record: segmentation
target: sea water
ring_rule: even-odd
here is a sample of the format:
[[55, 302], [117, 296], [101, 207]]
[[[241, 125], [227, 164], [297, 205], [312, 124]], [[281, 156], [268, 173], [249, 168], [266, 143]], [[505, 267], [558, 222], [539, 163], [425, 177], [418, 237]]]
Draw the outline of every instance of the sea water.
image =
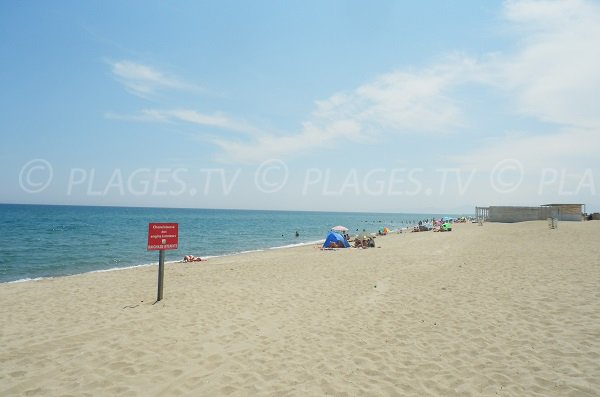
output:
[[0, 204], [0, 282], [7, 282], [68, 275], [158, 263], [158, 252], [147, 250], [148, 224], [154, 222], [174, 222], [179, 224], [179, 249], [166, 252], [166, 261], [177, 261], [189, 254], [197, 256], [210, 257], [253, 251], [316, 243], [323, 240], [332, 226], [343, 225], [349, 229], [349, 235], [364, 231], [374, 232], [384, 227], [396, 229], [414, 224], [420, 220], [440, 217], [448, 214], [415, 214], [282, 211], [194, 209], [30, 205]]

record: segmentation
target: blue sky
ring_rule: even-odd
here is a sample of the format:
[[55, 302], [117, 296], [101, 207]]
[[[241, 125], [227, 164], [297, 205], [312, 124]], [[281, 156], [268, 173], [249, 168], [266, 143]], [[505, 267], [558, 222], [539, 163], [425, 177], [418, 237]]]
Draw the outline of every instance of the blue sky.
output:
[[0, 202], [178, 207], [423, 212], [467, 212], [477, 205], [534, 205], [557, 202], [586, 203], [588, 211], [599, 211], [600, 166], [600, 2], [567, 0], [563, 1], [371, 1], [203, 1], [3, 2], [0, 6], [1, 93]]

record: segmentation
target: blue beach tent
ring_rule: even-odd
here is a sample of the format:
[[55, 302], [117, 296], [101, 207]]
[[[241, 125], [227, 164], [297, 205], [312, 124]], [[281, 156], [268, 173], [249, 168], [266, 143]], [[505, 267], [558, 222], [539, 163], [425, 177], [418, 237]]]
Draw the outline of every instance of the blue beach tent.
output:
[[344, 248], [348, 248], [351, 246], [350, 245], [341, 234], [334, 232], [329, 232], [327, 236], [323, 245], [323, 248], [329, 248], [331, 242], [335, 243], [337, 245], [342, 244]]

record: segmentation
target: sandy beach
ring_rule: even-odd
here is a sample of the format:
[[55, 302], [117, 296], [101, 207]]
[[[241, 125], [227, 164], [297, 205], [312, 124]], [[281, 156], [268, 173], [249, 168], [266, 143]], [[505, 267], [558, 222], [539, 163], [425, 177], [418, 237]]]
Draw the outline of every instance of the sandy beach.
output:
[[[457, 224], [450, 233], [405, 233], [376, 238], [377, 248], [323, 251], [314, 246], [281, 249], [211, 259], [207, 262], [166, 265], [164, 300], [155, 304], [157, 270], [155, 266], [1, 285], [0, 395], [57, 396], [445, 396], [600, 396], [600, 222], [560, 222], [558, 229], [551, 230], [544, 221], [515, 224]], [[177, 259], [186, 253], [167, 252], [167, 260]]]

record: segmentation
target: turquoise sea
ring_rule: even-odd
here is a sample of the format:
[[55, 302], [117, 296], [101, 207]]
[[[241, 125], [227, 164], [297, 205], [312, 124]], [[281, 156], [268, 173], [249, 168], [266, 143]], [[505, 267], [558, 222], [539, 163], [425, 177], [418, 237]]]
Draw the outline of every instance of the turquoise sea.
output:
[[449, 214], [416, 214], [278, 211], [109, 207], [0, 204], [0, 282], [6, 282], [67, 275], [158, 263], [158, 251], [146, 251], [148, 222], [174, 222], [179, 224], [179, 249], [166, 252], [166, 262], [182, 260], [183, 255], [216, 256], [314, 243], [325, 238], [328, 230], [337, 225], [343, 225], [350, 229], [350, 234], [362, 231], [374, 232], [385, 226], [392, 229], [413, 225], [420, 220], [440, 217]]

